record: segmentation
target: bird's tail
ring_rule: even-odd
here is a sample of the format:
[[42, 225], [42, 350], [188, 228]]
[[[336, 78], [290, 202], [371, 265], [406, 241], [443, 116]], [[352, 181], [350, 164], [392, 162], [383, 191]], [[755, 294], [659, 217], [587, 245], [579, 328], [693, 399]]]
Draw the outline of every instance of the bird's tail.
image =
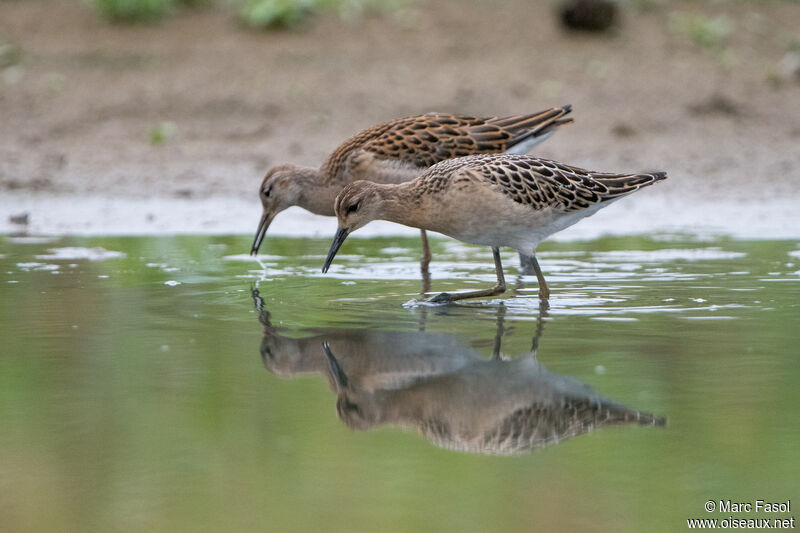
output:
[[614, 174], [592, 173], [591, 176], [594, 180], [600, 183], [609, 190], [602, 195], [604, 200], [609, 200], [632, 193], [639, 189], [653, 184], [659, 181], [667, 179], [667, 173], [663, 171], [656, 171], [656, 172], [636, 174]]
[[557, 128], [573, 122], [572, 118], [563, 118], [572, 111], [572, 106], [568, 104], [562, 107], [553, 108], [536, 114], [518, 115], [503, 117], [492, 119], [491, 123], [510, 132], [512, 136], [507, 143], [506, 153], [523, 154], [527, 153], [534, 147], [552, 136]]

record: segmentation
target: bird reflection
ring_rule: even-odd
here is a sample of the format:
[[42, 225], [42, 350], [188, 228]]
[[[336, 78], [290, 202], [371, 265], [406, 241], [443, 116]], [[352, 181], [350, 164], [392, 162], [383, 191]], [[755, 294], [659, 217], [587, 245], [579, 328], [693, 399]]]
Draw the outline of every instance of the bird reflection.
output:
[[386, 425], [414, 429], [435, 445], [447, 449], [483, 454], [510, 455], [546, 447], [606, 426], [635, 425], [663, 426], [666, 419], [628, 408], [601, 396], [586, 385], [570, 377], [549, 372], [537, 359], [536, 351], [542, 330], [541, 313], [530, 353], [509, 359], [500, 356], [500, 346], [504, 327], [502, 306], [498, 316], [493, 358], [487, 358], [457, 335], [375, 330], [318, 330], [314, 336], [298, 339], [278, 335], [255, 289], [252, 294], [264, 329], [261, 352], [266, 369], [280, 377], [291, 378], [306, 373], [319, 373], [326, 376], [337, 395], [337, 411], [340, 419], [352, 429], [363, 430]]

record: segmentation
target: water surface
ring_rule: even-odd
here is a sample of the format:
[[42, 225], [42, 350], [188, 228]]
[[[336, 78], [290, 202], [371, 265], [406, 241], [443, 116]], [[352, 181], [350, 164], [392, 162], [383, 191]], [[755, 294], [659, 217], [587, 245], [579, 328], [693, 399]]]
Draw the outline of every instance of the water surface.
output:
[[[419, 306], [418, 239], [398, 238], [348, 239], [327, 276], [319, 272], [330, 241], [323, 239], [267, 239], [261, 265], [243, 254], [250, 246], [247, 237], [82, 238], [47, 239], [3, 237], [0, 246], [0, 530], [7, 531], [443, 531], [516, 531], [521, 530], [672, 531], [686, 528], [686, 518], [726, 518], [702, 509], [708, 499], [784, 501], [798, 496], [800, 423], [795, 411], [799, 401], [800, 241], [743, 241], [664, 235], [651, 238], [613, 238], [574, 243], [544, 243], [539, 257], [553, 293], [549, 309], [539, 308], [535, 278], [517, 278], [515, 253], [504, 252], [509, 293], [497, 298], [441, 307]], [[433, 241], [432, 289], [452, 291], [481, 288], [495, 282], [490, 251], [444, 239]]]

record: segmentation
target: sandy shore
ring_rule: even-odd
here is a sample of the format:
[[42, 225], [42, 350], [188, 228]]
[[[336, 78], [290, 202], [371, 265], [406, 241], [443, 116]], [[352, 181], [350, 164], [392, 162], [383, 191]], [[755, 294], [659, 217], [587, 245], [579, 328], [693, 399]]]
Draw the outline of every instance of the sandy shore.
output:
[[[800, 238], [800, 83], [780, 73], [780, 64], [800, 23], [800, 8], [784, 2], [707, 3], [676, 1], [647, 12], [625, 11], [621, 28], [610, 36], [567, 35], [559, 29], [549, 8], [521, 0], [499, 3], [453, 0], [415, 5], [394, 16], [370, 17], [354, 23], [323, 16], [301, 32], [248, 32], [232, 23], [231, 14], [223, 8], [186, 13], [154, 26], [115, 27], [100, 21], [80, 1], [0, 2], [0, 39], [18, 58], [0, 67], [0, 232], [64, 234], [253, 233], [260, 211], [255, 191], [266, 169], [280, 162], [316, 165], [346, 137], [372, 124], [400, 116], [436, 110], [487, 115], [520, 113], [572, 102], [576, 122], [540, 147], [535, 154], [606, 172], [666, 169], [671, 179], [608, 208], [564, 233], [562, 238], [589, 238], [604, 234], [664, 232], [716, 233], [745, 238]], [[716, 49], [703, 49], [675, 27], [674, 20], [693, 15], [728, 18], [735, 29]], [[286, 235], [329, 235], [335, 223], [294, 209], [277, 218], [271, 232]], [[416, 233], [388, 224], [376, 224], [359, 233]], [[166, 132], [162, 143], [153, 143], [153, 131]]]

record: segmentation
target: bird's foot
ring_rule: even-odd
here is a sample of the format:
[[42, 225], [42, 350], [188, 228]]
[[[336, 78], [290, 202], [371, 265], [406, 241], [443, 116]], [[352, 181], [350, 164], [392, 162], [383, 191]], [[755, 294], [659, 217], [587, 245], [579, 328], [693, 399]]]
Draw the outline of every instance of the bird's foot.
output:
[[429, 303], [443, 304], [450, 303], [454, 301], [451, 294], [444, 292], [425, 300]]

